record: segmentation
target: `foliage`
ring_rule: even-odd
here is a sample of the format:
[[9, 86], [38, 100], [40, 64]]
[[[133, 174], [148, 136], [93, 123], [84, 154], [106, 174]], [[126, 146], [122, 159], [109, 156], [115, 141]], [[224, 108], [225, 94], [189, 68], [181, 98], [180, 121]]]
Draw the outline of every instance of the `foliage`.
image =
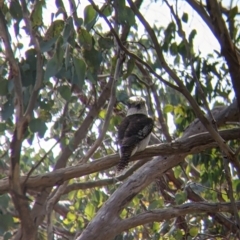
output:
[[[238, 213], [240, 196], [239, 135], [226, 135], [227, 145], [216, 130], [231, 130], [237, 126], [240, 103], [239, 73], [239, 9], [233, 0], [231, 6], [218, 4], [216, 0], [200, 2], [189, 0], [184, 3], [169, 0], [149, 2], [149, 6], [155, 6], [169, 17], [158, 21], [144, 14], [146, 5], [142, 0], [118, 0], [101, 3], [90, 0], [85, 2], [55, 0], [55, 2], [42, 0], [0, 1], [0, 111], [1, 115], [0, 130], [0, 239], [193, 239], [233, 239], [240, 238]], [[117, 150], [117, 127], [125, 115], [125, 103], [130, 95], [140, 95], [146, 97], [150, 115], [155, 119], [154, 136], [151, 142], [160, 144], [159, 149], [170, 141], [172, 152], [151, 153], [151, 148], [133, 160], [142, 159], [116, 178]], [[185, 204], [198, 202], [211, 203], [232, 203], [216, 210], [190, 208], [189, 212], [183, 212]], [[214, 42], [207, 52], [197, 40], [207, 37]], [[185, 148], [184, 142], [192, 144], [190, 136], [199, 134], [198, 147]], [[156, 163], [145, 159], [154, 156], [160, 159], [153, 168], [140, 168], [143, 163], [149, 166]], [[210, 31], [206, 36], [191, 22], [197, 22]], [[168, 156], [170, 167], [164, 170], [158, 165]], [[159, 210], [166, 210], [166, 218], [160, 219], [154, 213]], [[204, 142], [200, 136], [205, 131], [210, 133]], [[122, 186], [129, 186], [135, 181], [132, 193]], [[141, 219], [143, 213], [153, 214], [150, 218]], [[124, 195], [123, 201], [113, 196]], [[115, 223], [115, 232], [108, 229]], [[195, 11], [193, 16], [186, 9]], [[111, 211], [104, 215], [108, 206]], [[141, 183], [136, 179], [147, 179]], [[163, 172], [155, 172], [159, 167]], [[140, 219], [135, 226], [135, 219]]]

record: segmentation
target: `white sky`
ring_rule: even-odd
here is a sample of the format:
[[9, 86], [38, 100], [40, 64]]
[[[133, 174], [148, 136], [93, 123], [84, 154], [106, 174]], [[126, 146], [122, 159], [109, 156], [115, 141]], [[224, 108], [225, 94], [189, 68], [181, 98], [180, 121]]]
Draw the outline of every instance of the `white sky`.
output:
[[[191, 30], [195, 28], [197, 31], [197, 35], [195, 38], [195, 42], [196, 48], [200, 50], [203, 53], [208, 53], [214, 49], [219, 50], [219, 44], [203, 21], [186, 2], [182, 0], [178, 0], [178, 13], [181, 18], [183, 12], [187, 12], [189, 16], [189, 20], [188, 24], [182, 24], [185, 29], [186, 33], [189, 34]], [[163, 5], [162, 0], [158, 0], [157, 2], [153, 1], [143, 1], [142, 8], [141, 6], [141, 11], [146, 19], [153, 25], [154, 24], [160, 26], [167, 26], [171, 20], [171, 16], [169, 8], [164, 3]], [[85, 7], [90, 4], [87, 0], [81, 0], [80, 5], [77, 12], [79, 17], [83, 17], [83, 11]], [[54, 1], [48, 0], [47, 3], [47, 10], [50, 6], [51, 11], [47, 11], [44, 17], [46, 17], [50, 20], [51, 19], [50, 14], [54, 9], [56, 9]], [[98, 0], [93, 1], [99, 6], [103, 5], [104, 1]], [[143, 27], [139, 23], [139, 33], [144, 33]], [[70, 11], [68, 8], [68, 1], [64, 0], [62, 1], [66, 2], [67, 11], [70, 13]], [[229, 2], [229, 0], [223, 0], [223, 5]], [[175, 10], [175, 4], [176, 3], [172, 4]], [[171, 1], [175, 3], [175, 0]]]

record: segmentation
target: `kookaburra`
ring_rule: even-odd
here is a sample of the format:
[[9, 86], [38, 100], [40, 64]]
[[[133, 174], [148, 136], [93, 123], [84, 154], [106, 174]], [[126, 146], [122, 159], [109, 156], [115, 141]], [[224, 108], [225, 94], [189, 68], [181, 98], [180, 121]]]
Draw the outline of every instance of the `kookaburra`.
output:
[[150, 134], [153, 128], [153, 119], [148, 116], [146, 102], [144, 98], [138, 96], [134, 96], [129, 98], [128, 103], [128, 110], [126, 116], [121, 123], [118, 129], [118, 139], [120, 159], [117, 169], [119, 171], [123, 170], [128, 164], [129, 158], [137, 152], [142, 151], [146, 148], [149, 142], [150, 138]]

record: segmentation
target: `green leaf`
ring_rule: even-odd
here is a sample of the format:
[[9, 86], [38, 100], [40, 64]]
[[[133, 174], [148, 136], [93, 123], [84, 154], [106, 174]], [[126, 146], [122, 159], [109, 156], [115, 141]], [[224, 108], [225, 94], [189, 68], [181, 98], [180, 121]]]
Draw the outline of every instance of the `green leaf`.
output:
[[37, 1], [31, 14], [30, 18], [32, 22], [32, 27], [39, 26], [41, 26], [43, 24], [42, 19], [42, 8], [44, 5], [45, 4], [43, 0], [38, 0], [40, 1]]
[[236, 6], [231, 9], [230, 10], [228, 14], [229, 19], [235, 19], [233, 18], [237, 15], [238, 11], [238, 6]]
[[82, 28], [81, 27], [78, 31], [78, 40], [81, 46], [85, 49], [90, 50], [92, 49], [92, 45], [93, 43], [91, 34], [88, 34], [90, 33], [86, 30]]
[[44, 75], [44, 79], [47, 80], [51, 77], [55, 76], [56, 74], [59, 70], [58, 64], [57, 61], [56, 56], [52, 56], [54, 57], [50, 59], [47, 63], [46, 70]]
[[2, 195], [0, 197], [0, 206], [4, 208], [7, 208], [9, 204], [10, 200], [11, 201], [10, 197], [6, 194]]
[[50, 39], [55, 37], [59, 37], [59, 36], [63, 30], [64, 28], [64, 24], [65, 24], [63, 20], [58, 19], [58, 20], [53, 21], [47, 31], [45, 35], [45, 39], [49, 40]]
[[65, 85], [61, 86], [58, 88], [59, 94], [60, 92], [61, 97], [67, 101], [69, 101], [71, 97], [71, 91], [69, 87]]
[[8, 240], [12, 239], [12, 235], [11, 232], [6, 232], [4, 235], [4, 239], [2, 240]]
[[5, 131], [7, 128], [7, 127], [6, 123], [0, 123], [0, 133]]
[[122, 24], [125, 23], [125, 16], [124, 12], [126, 7], [125, 2], [125, 0], [119, 0], [115, 2], [115, 6], [118, 11], [118, 17], [117, 22]]
[[34, 137], [35, 137], [33, 133], [30, 133], [27, 139], [28, 144], [31, 145], [33, 144]]
[[131, 9], [131, 8], [128, 7], [128, 6], [124, 6], [126, 7], [123, 7], [121, 11], [120, 10], [118, 16], [119, 18], [118, 19], [121, 24], [126, 24], [126, 23], [130, 26], [134, 25], [135, 23], [135, 15]]
[[99, 116], [101, 119], [105, 119], [106, 115], [106, 109], [102, 109], [99, 113]]
[[22, 13], [22, 9], [20, 5], [18, 0], [11, 0], [10, 3], [10, 5], [9, 9], [10, 13], [14, 19], [21, 20], [23, 16]]
[[182, 204], [186, 201], [187, 197], [187, 194], [184, 192], [180, 192], [176, 194], [175, 197], [175, 202], [178, 204]]
[[95, 10], [92, 5], [87, 5], [84, 10], [84, 24], [87, 30], [90, 30], [92, 28], [96, 21], [97, 16], [97, 12]]
[[67, 219], [71, 221], [75, 221], [77, 217], [76, 214], [72, 213], [73, 212], [68, 212], [67, 215]]
[[44, 79], [47, 80], [51, 77], [54, 76], [61, 70], [63, 63], [64, 50], [63, 47], [63, 40], [62, 36], [59, 36], [57, 42], [55, 46], [55, 52], [53, 57], [49, 60], [47, 64], [46, 69], [44, 76]]
[[182, 21], [186, 23], [188, 22], [188, 14], [187, 13], [183, 13], [182, 17]]
[[75, 24], [77, 28], [81, 27], [83, 23], [83, 19], [81, 18], [76, 18], [75, 23]]
[[102, 53], [94, 48], [90, 49], [92, 50], [87, 50], [83, 51], [83, 55], [88, 67], [88, 71], [93, 75], [91, 76], [89, 75], [87, 76], [96, 80], [96, 75], [99, 69], [102, 59]]
[[45, 123], [46, 122], [39, 118], [34, 118], [30, 121], [29, 125], [29, 129], [30, 127], [31, 132], [36, 133], [38, 133], [41, 138], [43, 137], [47, 129], [47, 127]]
[[164, 113], [166, 113], [173, 112], [174, 108], [173, 105], [169, 104], [166, 104], [164, 107], [164, 111], [163, 109]]
[[183, 239], [183, 234], [181, 230], [179, 229], [175, 229], [175, 227], [173, 227], [173, 231], [175, 231], [171, 234], [173, 235], [174, 239]]
[[50, 51], [52, 48], [53, 50], [53, 47], [55, 43], [56, 42], [58, 37], [55, 37], [53, 38], [48, 41], [42, 41], [40, 44], [40, 48], [42, 53]]
[[95, 213], [95, 206], [91, 203], [89, 201], [85, 208], [85, 212], [84, 210], [86, 217], [87, 215], [87, 218], [89, 221], [94, 217]]
[[63, 37], [61, 36], [60, 35], [56, 43], [55, 47], [55, 51], [54, 55], [56, 59], [58, 67], [58, 70], [60, 70], [62, 66], [63, 62], [64, 51], [63, 46]]
[[64, 5], [62, 0], [55, 0], [55, 4], [57, 8], [64, 8]]
[[0, 82], [0, 96], [6, 96], [8, 93], [8, 80], [4, 79], [1, 79]]
[[199, 231], [198, 232], [198, 227], [193, 227], [189, 229], [189, 234], [193, 237], [197, 236], [197, 235]]
[[188, 39], [190, 43], [191, 42], [192, 42], [194, 38], [197, 34], [197, 32], [194, 28], [189, 35]]
[[180, 57], [181, 56], [177, 55], [174, 60], [174, 65], [179, 65], [180, 61]]
[[163, 203], [161, 200], [153, 200], [148, 207], [148, 210], [150, 210], [162, 207]]
[[170, 47], [170, 52], [172, 56], [176, 56], [178, 53], [178, 47], [176, 43], [177, 42], [175, 42], [171, 44]]
[[63, 40], [65, 44], [69, 38], [71, 34], [74, 30], [73, 24], [73, 20], [72, 17], [69, 17], [66, 21], [63, 32]]
[[98, 41], [100, 48], [105, 49], [110, 49], [114, 46], [114, 42], [112, 38], [108, 37], [104, 38], [106, 37], [101, 37]]
[[126, 7], [125, 11], [126, 15], [126, 20], [129, 25], [132, 26], [135, 24], [135, 15], [131, 9], [130, 7]]
[[1, 214], [0, 221], [0, 235], [3, 235], [7, 230], [11, 229], [14, 225], [13, 219], [12, 215], [7, 213], [8, 214]]
[[14, 111], [14, 107], [13, 104], [12, 99], [9, 99], [5, 104], [4, 102], [1, 112], [2, 119], [3, 121], [7, 120], [12, 117]]
[[123, 103], [127, 103], [129, 97], [126, 91], [124, 90], [119, 90], [121, 91], [117, 91], [116, 96], [116, 97], [118, 101]]
[[107, 17], [109, 17], [112, 13], [113, 10], [111, 6], [107, 5], [103, 10], [102, 13]]
[[74, 83], [80, 87], [81, 89], [84, 84], [86, 69], [86, 65], [84, 61], [85, 60], [83, 60], [79, 58], [73, 57], [73, 62], [75, 70], [77, 77], [77, 82], [74, 81], [73, 83]]
[[127, 63], [127, 72], [128, 73], [124, 74], [123, 78], [126, 79], [132, 72], [134, 68], [135, 64], [135, 60], [132, 58], [130, 58]]
[[181, 41], [181, 42], [178, 46], [178, 51], [181, 56], [185, 59], [187, 54], [186, 46], [185, 45], [183, 41]]

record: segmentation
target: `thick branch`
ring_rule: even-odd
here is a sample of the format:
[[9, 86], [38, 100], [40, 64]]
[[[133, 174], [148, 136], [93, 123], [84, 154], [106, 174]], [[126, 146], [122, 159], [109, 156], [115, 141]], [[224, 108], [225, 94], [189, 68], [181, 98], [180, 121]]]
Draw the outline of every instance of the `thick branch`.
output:
[[[121, 221], [118, 226], [119, 226], [119, 232], [142, 225], [148, 223], [156, 221], [157, 222], [165, 221], [176, 217], [181, 216], [188, 214], [209, 213], [230, 212], [231, 212], [231, 203], [213, 203], [203, 202], [200, 202], [196, 203], [189, 203], [183, 204], [179, 206], [175, 206], [170, 208], [150, 211], [140, 214], [131, 218], [126, 219]], [[237, 208], [240, 209], [240, 202], [236, 202]]]
[[[95, 162], [87, 163], [85, 164], [61, 169], [48, 173], [31, 177], [30, 177], [26, 183], [27, 188], [37, 189], [41, 188], [50, 187], [61, 184], [65, 181], [77, 177], [79, 177], [104, 170], [114, 166], [118, 163], [119, 159], [119, 154], [115, 154], [93, 161]], [[210, 134], [206, 132], [185, 138], [179, 139], [171, 143], [165, 143], [157, 145], [153, 145], [142, 152], [136, 153], [129, 161], [157, 156], [171, 156], [169, 155], [177, 156], [180, 154], [195, 154], [205, 150], [212, 147], [216, 147], [217, 145], [212, 138]], [[225, 130], [220, 131], [221, 136], [227, 141], [240, 138], [240, 128], [235, 128], [237, 129]], [[0, 181], [0, 195], [8, 191], [9, 191], [8, 179], [6, 178]], [[167, 163], [168, 169], [172, 167], [172, 163]], [[22, 183], [26, 178], [25, 176], [20, 179]]]
[[11, 154], [11, 165], [9, 175], [9, 185], [10, 191], [15, 207], [19, 214], [21, 221], [21, 228], [23, 237], [28, 236], [30, 240], [35, 238], [36, 230], [34, 223], [31, 218], [29, 203], [27, 198], [24, 193], [20, 183], [20, 166], [19, 168], [23, 133], [24, 135], [25, 123], [22, 121], [23, 113], [22, 83], [20, 71], [17, 60], [15, 59], [11, 44], [10, 35], [7, 28], [5, 18], [0, 8], [0, 35], [3, 40], [5, 49], [5, 53], [10, 66], [10, 79], [13, 78], [14, 86], [16, 101], [16, 124], [12, 139], [10, 146]]

